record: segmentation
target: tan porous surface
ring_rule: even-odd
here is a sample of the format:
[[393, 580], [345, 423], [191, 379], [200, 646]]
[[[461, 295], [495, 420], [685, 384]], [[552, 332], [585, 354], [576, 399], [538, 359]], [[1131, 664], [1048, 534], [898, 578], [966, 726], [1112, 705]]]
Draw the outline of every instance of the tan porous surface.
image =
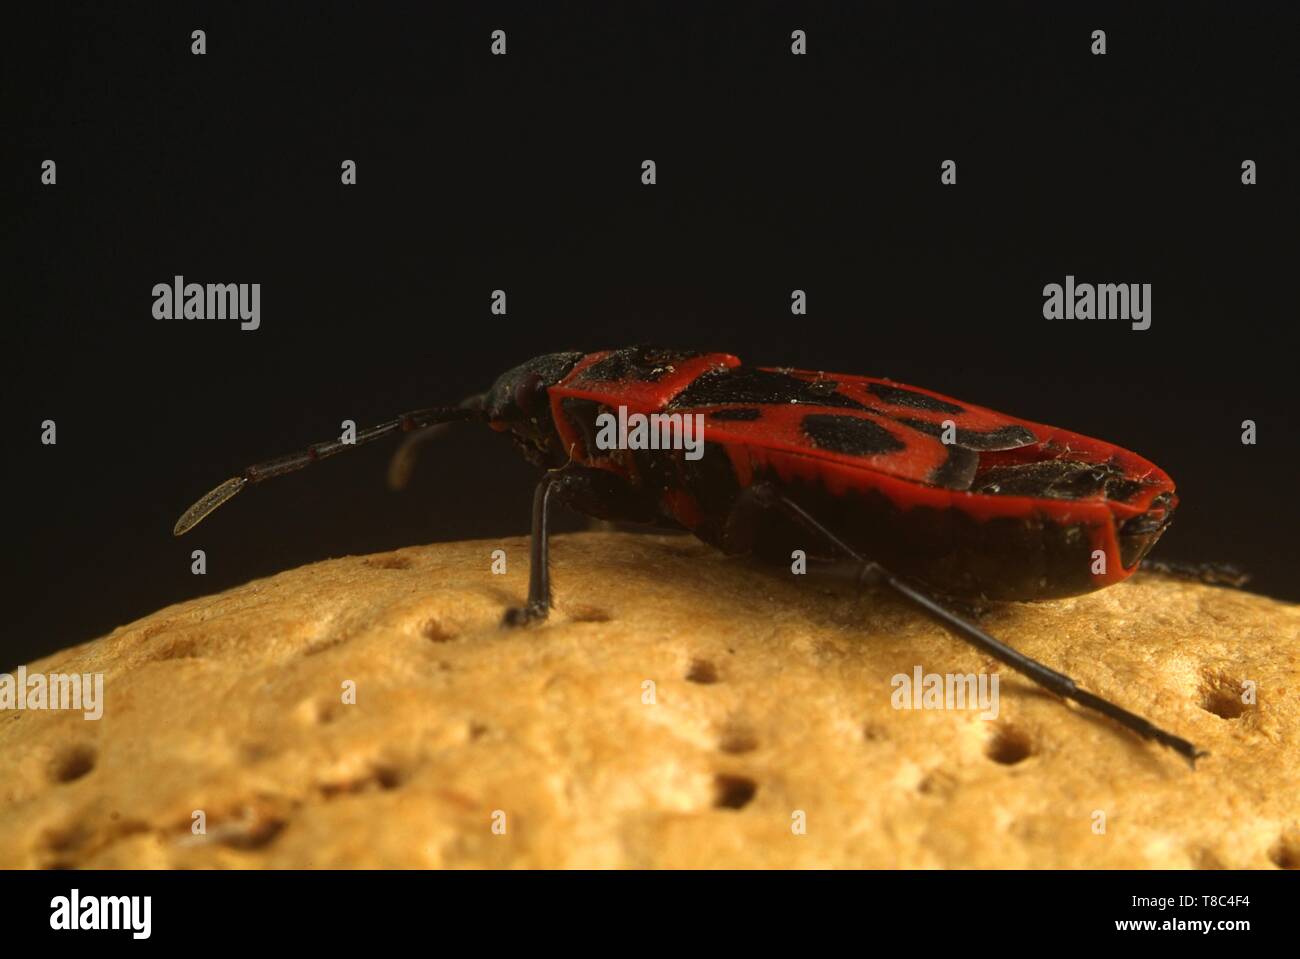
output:
[[[860, 592], [722, 557], [690, 538], [583, 532], [554, 542], [557, 611], [550, 623], [514, 631], [498, 626], [505, 606], [522, 601], [528, 573], [525, 540], [441, 544], [314, 564], [167, 609], [29, 666], [30, 671], [105, 673], [105, 716], [96, 723], [71, 712], [0, 712], [0, 867], [1296, 867], [1300, 861], [1300, 608], [1245, 593], [1147, 575], [1081, 599], [996, 607], [980, 620], [991, 633], [1212, 752], [1193, 772], [1185, 761], [1001, 671], [1000, 716], [987, 722], [971, 711], [893, 709], [894, 674], [992, 672], [996, 665], [883, 592]], [[509, 573], [492, 575], [491, 550], [507, 549]], [[1245, 680], [1258, 689], [1255, 705], [1240, 702]], [[194, 811], [205, 813], [206, 834], [192, 833]], [[344, 682], [355, 682], [355, 705], [342, 702]]]

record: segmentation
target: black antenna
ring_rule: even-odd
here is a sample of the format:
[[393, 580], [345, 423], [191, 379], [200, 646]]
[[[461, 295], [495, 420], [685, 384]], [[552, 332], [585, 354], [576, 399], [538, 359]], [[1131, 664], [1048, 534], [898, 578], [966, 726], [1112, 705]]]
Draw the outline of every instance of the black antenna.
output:
[[486, 420], [486, 413], [477, 405], [449, 407], [437, 407], [405, 413], [393, 420], [359, 431], [352, 443], [335, 440], [313, 444], [301, 452], [286, 455], [247, 467], [242, 474], [225, 481], [196, 501], [178, 520], [173, 530], [174, 535], [179, 536], [190, 530], [213, 511], [236, 495], [248, 485], [299, 470], [345, 450], [398, 433], [420, 430], [440, 424], [476, 420]]

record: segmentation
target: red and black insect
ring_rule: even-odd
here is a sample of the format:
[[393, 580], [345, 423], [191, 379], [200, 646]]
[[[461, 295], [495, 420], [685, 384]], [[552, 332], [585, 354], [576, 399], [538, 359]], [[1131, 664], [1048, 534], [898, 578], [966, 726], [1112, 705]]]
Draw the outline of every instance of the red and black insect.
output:
[[[456, 406], [416, 411], [357, 434], [355, 444], [453, 421], [481, 421], [510, 434], [525, 457], [548, 470], [536, 487], [533, 508], [528, 604], [506, 614], [512, 626], [547, 617], [551, 602], [548, 553], [548, 510], [555, 500], [597, 518], [683, 528], [728, 553], [746, 552], [788, 565], [793, 549], [852, 571], [858, 581], [885, 584], [964, 639], [1057, 694], [1093, 709], [1193, 760], [1202, 754], [1191, 743], [1077, 686], [1073, 680], [1015, 651], [951, 610], [944, 600], [1038, 600], [1090, 592], [1129, 577], [1169, 524], [1177, 502], [1171, 479], [1153, 463], [1111, 444], [883, 379], [744, 365], [734, 355], [636, 347], [616, 351], [544, 354], [500, 376], [491, 389]], [[703, 414], [703, 454], [693, 459], [673, 449], [604, 449], [598, 441], [598, 417], [623, 407], [628, 414]], [[176, 523], [179, 536], [247, 485], [301, 468], [354, 445], [333, 440], [247, 469], [201, 498]]]

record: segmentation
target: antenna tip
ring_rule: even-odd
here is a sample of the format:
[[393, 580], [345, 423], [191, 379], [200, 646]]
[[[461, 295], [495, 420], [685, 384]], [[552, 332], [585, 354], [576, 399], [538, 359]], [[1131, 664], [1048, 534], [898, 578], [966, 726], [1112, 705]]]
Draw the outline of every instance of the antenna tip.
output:
[[202, 497], [187, 509], [178, 520], [173, 529], [173, 536], [180, 536], [189, 531], [214, 510], [232, 498], [244, 488], [248, 481], [244, 476], [228, 479]]

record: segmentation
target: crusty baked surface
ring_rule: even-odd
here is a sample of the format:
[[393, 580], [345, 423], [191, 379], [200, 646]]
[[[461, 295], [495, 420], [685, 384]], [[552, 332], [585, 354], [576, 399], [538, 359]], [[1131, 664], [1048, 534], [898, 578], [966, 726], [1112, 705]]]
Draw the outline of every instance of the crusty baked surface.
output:
[[[163, 610], [28, 666], [30, 672], [104, 672], [104, 718], [37, 710], [0, 712], [0, 867], [1300, 867], [1300, 608], [1247, 593], [1147, 575], [1083, 598], [995, 607], [980, 619], [986, 630], [1211, 752], [1193, 771], [1179, 756], [1046, 694], [1002, 668], [998, 719], [982, 720], [974, 710], [895, 710], [895, 674], [995, 672], [1000, 667], [882, 591], [859, 591], [724, 557], [690, 538], [591, 532], [557, 537], [553, 545], [557, 609], [551, 622], [515, 631], [499, 627], [502, 612], [526, 593], [527, 543], [522, 539], [441, 544], [321, 562]], [[509, 557], [505, 576], [490, 572], [495, 548]], [[1255, 683], [1257, 702], [1242, 703], [1244, 681]], [[355, 704], [343, 703], [346, 682], [355, 683]], [[207, 832], [191, 829], [200, 810]]]

